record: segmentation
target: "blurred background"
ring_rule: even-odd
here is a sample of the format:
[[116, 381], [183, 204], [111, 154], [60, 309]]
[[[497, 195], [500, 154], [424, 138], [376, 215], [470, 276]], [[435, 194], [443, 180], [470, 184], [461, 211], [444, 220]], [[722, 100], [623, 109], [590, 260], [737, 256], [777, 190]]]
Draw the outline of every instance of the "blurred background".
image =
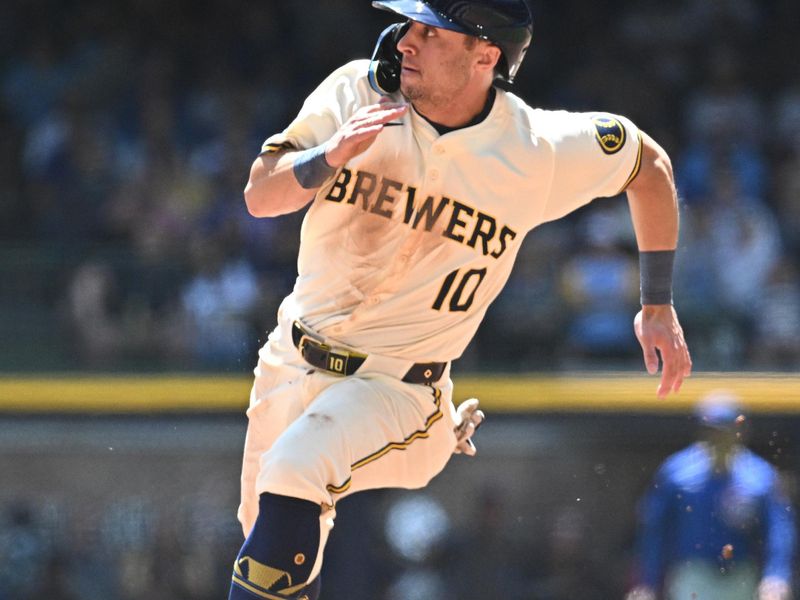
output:
[[[0, 557], [0, 600], [52, 599], [222, 598], [240, 538], [235, 512], [247, 386], [257, 350], [274, 324], [277, 305], [292, 287], [302, 214], [258, 221], [247, 214], [241, 196], [250, 165], [264, 138], [288, 125], [306, 96], [326, 74], [349, 59], [367, 57], [390, 15], [370, 8], [368, 0], [197, 2], [144, 0], [11, 0], [0, 4]], [[610, 111], [628, 116], [664, 146], [673, 160], [683, 213], [674, 295], [697, 371], [791, 378], [800, 366], [800, 6], [796, 0], [562, 1], [532, 3], [535, 40], [517, 78], [515, 92], [536, 107]], [[533, 401], [549, 388], [534, 385], [511, 405], [497, 402], [491, 425], [481, 430], [479, 459], [455, 461], [425, 493], [376, 492], [345, 500], [329, 551], [323, 599], [494, 597], [549, 599], [621, 597], [629, 583], [636, 503], [660, 460], [692, 439], [689, 406], [700, 390], [687, 385], [683, 405], [653, 404], [649, 386], [642, 404], [597, 412], [584, 397], [565, 398], [569, 411]], [[603, 199], [528, 236], [507, 287], [492, 308], [453, 377], [533, 373], [557, 381], [592, 373], [641, 373], [641, 356], [630, 326], [638, 305], [638, 263], [625, 198]], [[747, 399], [754, 407], [752, 445], [784, 472], [796, 500], [798, 408], [785, 404], [786, 385]], [[54, 378], [107, 377], [109, 405], [80, 407], [33, 414], [1, 382]], [[114, 377], [185, 374], [188, 413], [167, 402], [149, 415], [129, 414], [114, 403]], [[210, 409], [191, 405], [192, 377], [199, 374], [241, 382], [241, 402]], [[419, 527], [418, 548], [393, 533]]]

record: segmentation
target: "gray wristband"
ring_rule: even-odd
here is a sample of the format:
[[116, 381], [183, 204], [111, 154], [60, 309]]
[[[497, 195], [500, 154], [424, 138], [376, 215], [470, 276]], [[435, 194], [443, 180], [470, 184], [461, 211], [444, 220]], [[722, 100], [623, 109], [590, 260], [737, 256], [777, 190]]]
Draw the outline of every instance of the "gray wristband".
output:
[[640, 275], [640, 294], [641, 304], [672, 304], [673, 300], [672, 288], [673, 270], [675, 250], [668, 251], [645, 251], [639, 252]]
[[323, 144], [300, 152], [294, 160], [293, 168], [293, 172], [299, 184], [305, 189], [312, 189], [320, 187], [324, 182], [327, 179], [335, 173], [336, 169], [328, 164], [325, 158], [325, 145]]

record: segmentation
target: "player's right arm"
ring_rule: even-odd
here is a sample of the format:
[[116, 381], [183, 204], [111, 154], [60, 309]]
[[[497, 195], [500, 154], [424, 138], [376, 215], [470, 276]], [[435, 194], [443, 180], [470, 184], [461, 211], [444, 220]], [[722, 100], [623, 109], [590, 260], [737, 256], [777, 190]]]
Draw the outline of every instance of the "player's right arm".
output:
[[402, 117], [407, 110], [407, 105], [384, 101], [358, 109], [335, 133], [328, 141], [314, 148], [295, 151], [266, 152], [257, 157], [251, 166], [249, 178], [244, 191], [245, 200], [249, 213], [256, 217], [272, 217], [300, 210], [310, 202], [322, 184], [351, 159], [368, 149], [388, 122]]
[[294, 162], [299, 152], [285, 152], [269, 153], [258, 156], [251, 166], [249, 178], [244, 191], [244, 196], [248, 211], [253, 217], [272, 217], [297, 211], [313, 199], [313, 192], [302, 188], [293, 173]]

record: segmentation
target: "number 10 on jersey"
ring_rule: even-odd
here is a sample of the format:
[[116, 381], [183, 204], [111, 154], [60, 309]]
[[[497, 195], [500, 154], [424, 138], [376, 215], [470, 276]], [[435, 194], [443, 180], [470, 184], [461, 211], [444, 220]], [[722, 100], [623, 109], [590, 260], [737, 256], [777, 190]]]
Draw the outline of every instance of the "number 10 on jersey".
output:
[[462, 273], [460, 269], [455, 270], [448, 274], [432, 306], [434, 310], [441, 310], [448, 298], [447, 308], [452, 312], [467, 311], [473, 303], [475, 295], [487, 272], [486, 268], [480, 269], [471, 269]]

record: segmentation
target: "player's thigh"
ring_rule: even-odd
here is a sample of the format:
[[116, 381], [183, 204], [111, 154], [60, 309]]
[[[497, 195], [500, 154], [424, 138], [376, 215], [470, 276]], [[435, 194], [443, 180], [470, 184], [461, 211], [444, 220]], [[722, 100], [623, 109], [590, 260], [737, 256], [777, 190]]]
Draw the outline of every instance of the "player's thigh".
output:
[[260, 445], [270, 447], [277, 437], [293, 422], [299, 417], [310, 400], [307, 384], [309, 370], [293, 364], [270, 365], [259, 359], [250, 396], [249, 406], [247, 412], [249, 430], [256, 434]]
[[445, 467], [452, 455], [456, 440], [454, 432], [454, 412], [451, 399], [453, 389], [449, 385], [441, 388], [406, 384], [390, 378], [378, 386], [378, 402], [373, 398], [366, 415], [355, 423], [356, 440], [351, 457], [349, 482], [341, 481], [331, 486], [335, 497], [340, 498], [357, 491], [388, 487], [417, 488], [424, 486]]
[[279, 436], [271, 450], [263, 455], [257, 489], [332, 504], [339, 498], [354, 491], [382, 487], [421, 487], [442, 469], [451, 455], [455, 442], [449, 387], [444, 391], [426, 386], [408, 385], [386, 376], [338, 379], [319, 373], [315, 381], [320, 389], [307, 411]]
[[269, 450], [282, 433], [301, 415], [308, 400], [305, 383], [307, 370], [290, 365], [276, 364], [270, 365], [260, 361], [255, 373], [255, 378], [251, 391], [249, 407], [247, 411], [248, 423], [244, 447], [241, 477], [241, 504], [239, 508], [238, 515], [246, 532], [250, 530], [257, 516], [258, 510], [258, 495], [256, 484], [262, 455]]

